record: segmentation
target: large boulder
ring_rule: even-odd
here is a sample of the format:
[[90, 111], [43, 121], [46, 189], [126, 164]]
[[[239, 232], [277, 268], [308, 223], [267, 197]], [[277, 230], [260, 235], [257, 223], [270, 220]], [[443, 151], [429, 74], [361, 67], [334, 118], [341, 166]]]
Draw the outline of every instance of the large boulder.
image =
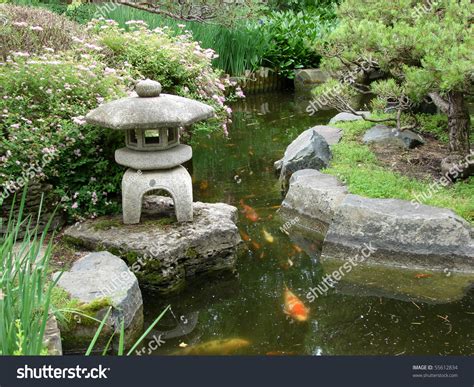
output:
[[342, 137], [343, 133], [342, 129], [330, 126], [323, 125], [319, 125], [312, 128], [310, 128], [314, 130], [319, 134], [325, 139], [329, 146], [335, 145], [335, 144], [339, 143]]
[[472, 240], [472, 228], [467, 222], [447, 209], [432, 207], [395, 199], [371, 199], [353, 195], [347, 195], [338, 207], [327, 233], [322, 250], [322, 259], [335, 259], [348, 260], [357, 256], [363, 246], [372, 246], [362, 261], [369, 263], [412, 268], [457, 272], [474, 272], [474, 244]]
[[290, 177], [296, 171], [304, 169], [312, 169], [319, 170], [328, 167], [331, 157], [331, 152], [328, 144], [324, 137], [312, 128], [300, 134], [287, 148], [283, 158], [274, 164], [276, 170], [280, 172], [280, 181], [282, 185], [283, 191], [286, 191]]
[[337, 209], [348, 193], [347, 189], [338, 178], [313, 170], [306, 169], [295, 172], [290, 179], [290, 184], [288, 192], [282, 204], [282, 210], [292, 210], [297, 212], [302, 215], [309, 217], [316, 221], [315, 228], [323, 234], [327, 231], [327, 228], [332, 221], [335, 213]]
[[425, 143], [424, 139], [420, 135], [409, 130], [399, 131], [395, 128], [391, 128], [384, 125], [377, 125], [365, 132], [363, 139], [364, 143], [368, 144], [375, 143], [388, 146], [395, 146], [408, 149], [414, 148]]
[[75, 262], [70, 270], [62, 273], [57, 284], [59, 288], [65, 291], [81, 313], [75, 314], [68, 324], [61, 329], [64, 349], [70, 352], [80, 352], [86, 350], [96, 331], [98, 326], [93, 320], [83, 316], [85, 315], [99, 320], [103, 319], [108, 309], [112, 308], [107, 324], [102, 332], [101, 339], [96, 347], [97, 350], [103, 349], [107, 340], [114, 331], [118, 331], [123, 320], [125, 329], [125, 343], [127, 347], [139, 337], [143, 328], [143, 305], [142, 296], [136, 276], [131, 272], [123, 260], [107, 252], [103, 251], [89, 254]]
[[[364, 118], [360, 115], [356, 115], [351, 113], [344, 113], [344, 112], [338, 114], [332, 118], [329, 122], [329, 124], [334, 124], [338, 122], [356, 121], [361, 120]], [[363, 114], [367, 119], [370, 115], [370, 111], [359, 111], [356, 113], [361, 114]]]
[[94, 250], [106, 250], [123, 258], [135, 273], [141, 285], [164, 293], [172, 292], [180, 289], [185, 285], [186, 277], [222, 270], [233, 270], [236, 263], [236, 250], [241, 240], [236, 224], [238, 211], [235, 207], [222, 203], [213, 204], [197, 202], [193, 204], [194, 217], [191, 223], [177, 223], [172, 217], [174, 213], [172, 199], [158, 196], [146, 196], [144, 199], [142, 220], [140, 224], [132, 225], [124, 225], [120, 216], [109, 218], [100, 218], [88, 221], [72, 226], [65, 231], [65, 240], [79, 246]]

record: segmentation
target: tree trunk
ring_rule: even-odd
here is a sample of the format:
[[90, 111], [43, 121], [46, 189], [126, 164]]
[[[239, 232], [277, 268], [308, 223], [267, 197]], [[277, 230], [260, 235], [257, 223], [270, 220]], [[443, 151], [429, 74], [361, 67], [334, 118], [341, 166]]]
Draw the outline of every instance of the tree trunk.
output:
[[448, 99], [449, 107], [447, 112], [448, 118], [449, 140], [449, 148], [452, 153], [457, 153], [464, 156], [470, 153], [470, 143], [469, 139], [470, 131], [470, 117], [463, 93], [457, 92], [449, 93]]

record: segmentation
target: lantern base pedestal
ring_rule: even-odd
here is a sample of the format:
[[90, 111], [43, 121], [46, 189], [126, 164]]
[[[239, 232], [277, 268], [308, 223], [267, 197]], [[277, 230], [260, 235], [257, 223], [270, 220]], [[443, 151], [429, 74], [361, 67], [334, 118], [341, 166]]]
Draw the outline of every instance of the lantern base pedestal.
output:
[[148, 192], [158, 190], [164, 190], [170, 193], [171, 197], [173, 198], [176, 215], [178, 222], [189, 222], [193, 220], [193, 204], [192, 181], [191, 177], [186, 169], [180, 165], [172, 169], [149, 171], [139, 171], [129, 168], [125, 173], [122, 180], [122, 194], [123, 220], [124, 224], [139, 224], [142, 210], [143, 196]]

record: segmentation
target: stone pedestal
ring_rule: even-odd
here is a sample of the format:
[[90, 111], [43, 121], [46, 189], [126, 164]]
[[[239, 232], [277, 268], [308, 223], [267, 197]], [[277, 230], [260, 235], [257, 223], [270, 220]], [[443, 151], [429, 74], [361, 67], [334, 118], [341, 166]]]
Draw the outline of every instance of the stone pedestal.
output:
[[184, 167], [178, 166], [174, 168], [165, 170], [145, 171], [141, 172], [130, 168], [125, 173], [122, 182], [122, 192], [123, 220], [124, 224], [138, 224], [140, 220], [143, 197], [147, 192], [158, 190], [164, 190], [170, 193], [173, 199], [178, 222], [189, 222], [193, 220], [193, 210], [192, 205], [193, 201], [192, 182], [192, 178]]

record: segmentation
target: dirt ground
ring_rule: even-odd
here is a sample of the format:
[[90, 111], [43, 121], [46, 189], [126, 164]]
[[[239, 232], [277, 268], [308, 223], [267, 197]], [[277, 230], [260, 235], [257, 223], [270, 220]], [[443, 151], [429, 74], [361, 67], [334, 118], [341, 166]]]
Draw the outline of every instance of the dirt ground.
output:
[[441, 143], [432, 137], [424, 136], [426, 143], [422, 146], [412, 149], [402, 149], [394, 147], [390, 147], [374, 144], [371, 147], [380, 163], [390, 169], [403, 175], [421, 180], [431, 180], [438, 179], [442, 176], [441, 169], [441, 160], [446, 157], [449, 153], [447, 144]]

